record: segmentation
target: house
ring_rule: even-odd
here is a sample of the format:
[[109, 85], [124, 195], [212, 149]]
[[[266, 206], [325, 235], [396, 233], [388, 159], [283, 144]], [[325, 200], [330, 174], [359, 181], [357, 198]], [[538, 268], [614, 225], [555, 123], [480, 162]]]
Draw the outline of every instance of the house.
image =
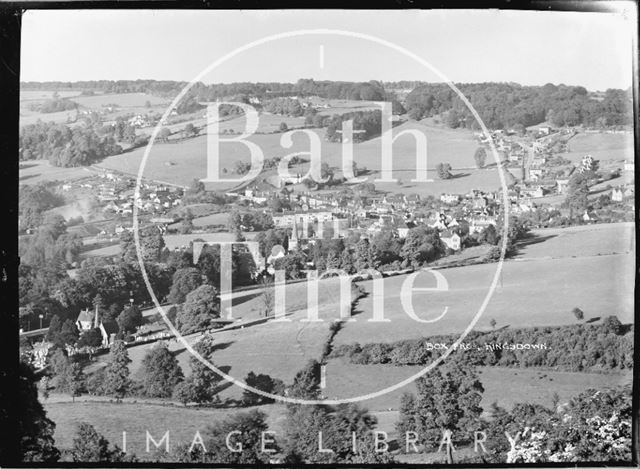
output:
[[116, 321], [101, 321], [99, 325], [99, 329], [101, 333], [102, 337], [102, 347], [108, 347], [112, 344], [119, 329]]
[[443, 243], [450, 249], [454, 251], [460, 250], [460, 236], [456, 233], [449, 230], [445, 230], [440, 233], [440, 238]]
[[456, 203], [460, 200], [460, 196], [456, 194], [441, 194], [440, 199], [443, 203], [452, 204]]
[[527, 188], [523, 188], [521, 191], [522, 195], [526, 197], [535, 198], [543, 197], [544, 195], [544, 189], [540, 186], [532, 186]]
[[598, 219], [597, 215], [593, 212], [589, 212], [586, 210], [585, 210], [583, 215], [582, 218], [585, 222], [590, 222], [597, 221]]
[[566, 190], [569, 182], [569, 179], [557, 179], [556, 181], [557, 191], [559, 194], [563, 194]]
[[618, 188], [613, 188], [611, 194], [611, 200], [615, 202], [621, 202], [623, 199], [623, 193], [622, 189]]
[[91, 312], [89, 309], [85, 309], [80, 312], [78, 318], [77, 316], [76, 325], [80, 333], [81, 333], [90, 329], [98, 327], [99, 323], [98, 314], [98, 309], [96, 306], [95, 312]]
[[634, 161], [626, 161], [625, 159], [624, 164], [624, 170], [634, 172], [635, 168]]
[[529, 171], [529, 176], [532, 181], [537, 181], [541, 178], [543, 174], [543, 170], [539, 168], [531, 168]]

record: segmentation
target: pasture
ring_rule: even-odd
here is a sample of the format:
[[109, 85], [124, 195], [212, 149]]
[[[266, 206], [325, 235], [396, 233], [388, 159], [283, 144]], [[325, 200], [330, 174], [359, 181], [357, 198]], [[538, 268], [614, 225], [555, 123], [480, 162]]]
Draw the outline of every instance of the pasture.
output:
[[[636, 249], [631, 249], [629, 235], [633, 227], [623, 224], [613, 224], [594, 227], [577, 227], [558, 234], [557, 230], [545, 230], [537, 240], [523, 247], [517, 259], [505, 262], [495, 292], [474, 329], [489, 330], [491, 318], [496, 320], [498, 326], [523, 327], [572, 324], [576, 320], [570, 312], [576, 306], [583, 310], [587, 318], [615, 315], [624, 323], [633, 322], [634, 261]], [[375, 292], [372, 280], [360, 283], [370, 295], [359, 301], [356, 309], [355, 322], [346, 324], [336, 335], [334, 344], [387, 342], [463, 331], [477, 312], [489, 289], [498, 264], [482, 264], [441, 270], [448, 283], [448, 291], [433, 292], [409, 291], [404, 295], [401, 289], [408, 275], [391, 277], [384, 280], [384, 292]], [[411, 299], [418, 317], [424, 320], [437, 319], [447, 306], [447, 315], [433, 323], [417, 323], [406, 314], [401, 303], [403, 296], [407, 302]], [[377, 296], [382, 299], [385, 316], [391, 321], [383, 325], [366, 321], [372, 317], [374, 300]], [[435, 280], [430, 273], [419, 273], [414, 287], [435, 287]]]
[[[55, 92], [57, 91], [51, 90], [22, 90], [21, 88], [19, 98], [20, 102], [29, 101], [42, 101], [52, 99]], [[60, 98], [71, 98], [75, 97], [80, 96], [82, 90], [58, 90], [57, 92]]]
[[[239, 410], [233, 408], [227, 409], [184, 407], [180, 405], [143, 404], [130, 401], [117, 403], [94, 401], [89, 397], [81, 397], [74, 402], [45, 402], [44, 406], [48, 416], [56, 423], [54, 438], [58, 448], [71, 448], [78, 423], [89, 422], [112, 443], [122, 448], [122, 432], [127, 431], [127, 451], [135, 454], [143, 460], [146, 455], [146, 431], [148, 430], [157, 442], [166, 431], [170, 431], [170, 451], [182, 444], [191, 444], [196, 431], [204, 431], [208, 425], [236, 414]], [[274, 404], [259, 407], [268, 415], [267, 419], [270, 429], [281, 432], [281, 416], [284, 412], [283, 406]]]
[[[238, 329], [214, 332], [214, 338], [219, 345], [214, 354], [213, 362], [227, 373], [238, 379], [244, 379], [249, 371], [264, 373], [290, 383], [297, 372], [304, 367], [309, 360], [321, 358], [324, 344], [329, 333], [329, 320], [339, 317], [340, 296], [333, 294], [337, 288], [337, 280], [329, 279], [320, 283], [319, 292], [319, 317], [326, 319], [321, 322], [302, 322], [306, 317], [308, 304], [306, 282], [287, 285], [285, 291], [285, 306], [289, 322], [277, 322], [271, 321]], [[261, 318], [264, 310], [264, 303], [260, 288], [254, 292], [232, 301], [232, 318], [245, 322]], [[127, 348], [132, 361], [129, 366], [132, 373], [137, 372], [145, 355], [155, 344], [145, 344]], [[170, 341], [169, 346], [176, 356], [185, 374], [190, 374], [189, 360], [190, 354], [181, 341]], [[243, 390], [235, 386], [230, 386], [221, 392], [221, 397], [240, 398]], [[191, 334], [183, 339], [192, 344], [201, 338], [201, 334]], [[106, 355], [100, 357], [97, 364], [91, 365], [90, 370], [94, 370], [106, 361]]]
[[594, 159], [604, 161], [612, 161], [619, 162], [619, 167], [622, 167], [622, 160], [634, 160], [634, 141], [632, 133], [628, 132], [626, 133], [580, 133], [569, 140], [568, 145], [569, 152], [561, 154], [562, 157], [570, 160], [575, 163], [578, 163], [582, 157], [588, 154], [592, 155]]
[[149, 94], [137, 92], [135, 93], [99, 94], [92, 96], [79, 96], [73, 100], [81, 106], [88, 109], [98, 110], [110, 105], [115, 105], [121, 108], [145, 108], [147, 101], [153, 106], [168, 105], [171, 100]]
[[[215, 213], [199, 217], [193, 219], [193, 225], [198, 228], [200, 228], [212, 225], [222, 225], [226, 226], [229, 219], [229, 212], [225, 212]], [[181, 226], [181, 222], [180, 222], [169, 225], [169, 229], [176, 229]], [[191, 209], [190, 205], [189, 207], [185, 207], [181, 210]]]
[[[122, 446], [122, 432], [127, 431], [127, 450], [145, 459], [147, 429], [157, 441], [169, 429], [171, 447], [191, 442], [196, 431], [202, 431], [210, 424], [249, 409], [225, 408], [199, 408], [169, 403], [154, 403], [128, 398], [121, 403], [105, 402], [103, 398], [95, 398], [88, 396], [77, 398], [75, 403], [68, 402], [68, 397], [52, 395], [44, 404], [47, 414], [56, 424], [54, 437], [58, 448], [70, 448], [77, 426], [81, 422], [89, 422], [112, 443]], [[522, 369], [480, 367], [477, 372], [485, 390], [481, 405], [486, 411], [493, 401], [504, 408], [511, 408], [517, 402], [529, 402], [551, 407], [554, 392], [558, 393], [561, 404], [588, 388], [602, 389], [630, 382], [632, 378], [631, 373], [596, 374], [592, 373], [575, 373]], [[418, 371], [419, 367], [396, 367], [388, 365], [357, 365], [345, 364], [338, 360], [331, 360], [327, 366], [327, 387], [324, 395], [348, 397], [389, 386]], [[392, 440], [397, 437], [395, 425], [399, 417], [398, 408], [401, 394], [408, 391], [415, 393], [415, 383], [393, 392], [371, 400], [360, 401], [359, 405], [368, 409], [378, 418], [377, 428], [387, 432]], [[267, 414], [267, 422], [270, 430], [282, 435], [285, 410], [283, 404], [271, 404], [257, 407]]]
[[[429, 177], [435, 181], [427, 183], [412, 183], [408, 180], [415, 178], [416, 152], [414, 139], [409, 135], [402, 135], [393, 145], [393, 161], [394, 177], [402, 179], [406, 184], [402, 187], [396, 183], [379, 183], [380, 189], [396, 192], [403, 190], [424, 194], [438, 194], [442, 192], [467, 192], [472, 188], [495, 189], [501, 186], [496, 169], [477, 170], [473, 166], [473, 154], [477, 146], [471, 132], [445, 129], [408, 121], [393, 130], [395, 135], [404, 130], [416, 130], [426, 133], [427, 143]], [[155, 144], [151, 149], [144, 173], [146, 178], [187, 186], [194, 178], [203, 179], [207, 176], [207, 135], [201, 136], [176, 143]], [[236, 161], [250, 162], [250, 154], [245, 145], [237, 143], [224, 143], [225, 136], [221, 136], [220, 163], [221, 177], [235, 180], [230, 182], [206, 183], [209, 190], [228, 190], [240, 184], [239, 177], [234, 171]], [[286, 156], [293, 153], [309, 152], [309, 138], [300, 132], [292, 135], [293, 144], [291, 148], [284, 148], [281, 144], [282, 134], [256, 134], [247, 139], [260, 147], [266, 159]], [[361, 167], [365, 167], [370, 171], [368, 179], [378, 179], [381, 166], [381, 141], [379, 137], [369, 141], [354, 145], [354, 161]], [[136, 175], [146, 148], [140, 148], [130, 152], [106, 158], [99, 166], [108, 169], [113, 169]], [[322, 161], [337, 169], [337, 175], [342, 172], [342, 144], [324, 141], [324, 129], [311, 129], [321, 143]], [[438, 179], [434, 169], [439, 162], [449, 162], [454, 169], [454, 178], [444, 181]], [[221, 126], [235, 127], [236, 132], [243, 130], [244, 125], [236, 125], [242, 118], [224, 121]], [[306, 172], [307, 168], [304, 164], [299, 170]]]
[[40, 182], [56, 181], [65, 182], [84, 178], [93, 174], [91, 170], [85, 167], [72, 167], [66, 168], [53, 166], [46, 160], [28, 160], [30, 161], [21, 162], [19, 170], [19, 184], [36, 184]]
[[[217, 233], [202, 233], [180, 234], [165, 234], [164, 236], [165, 246], [170, 250], [184, 247], [188, 247], [191, 242], [195, 240], [201, 240], [214, 243], [215, 242], [231, 242], [235, 241], [235, 234], [227, 232], [221, 232]], [[251, 233], [244, 233], [245, 238], [249, 241], [253, 239], [255, 235]]]
[[[534, 403], [550, 407], [554, 392], [558, 393], [561, 403], [589, 388], [603, 388], [625, 384], [632, 381], [632, 372], [600, 373], [578, 373], [542, 370], [530, 368], [477, 367], [479, 378], [485, 388], [481, 405], [486, 412], [494, 401], [508, 409], [520, 402]], [[351, 364], [340, 358], [330, 360], [326, 366], [326, 387], [323, 394], [328, 398], [351, 398], [379, 391], [411, 377], [422, 370], [422, 366], [364, 365]], [[364, 400], [360, 403], [372, 411], [398, 410], [402, 394], [406, 392], [417, 394], [415, 381], [401, 388], [371, 399]]]
[[535, 229], [531, 231], [532, 237], [528, 240], [524, 240], [519, 243], [520, 251], [515, 259], [561, 258], [604, 255], [629, 253], [633, 248], [635, 237], [635, 229], [633, 223], [614, 223], [610, 224], [599, 224], [575, 226], [564, 228], [555, 228]]

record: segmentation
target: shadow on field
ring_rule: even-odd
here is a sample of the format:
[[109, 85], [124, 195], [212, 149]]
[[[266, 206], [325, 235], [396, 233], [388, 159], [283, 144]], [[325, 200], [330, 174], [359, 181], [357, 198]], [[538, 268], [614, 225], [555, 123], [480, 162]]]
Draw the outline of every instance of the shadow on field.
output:
[[235, 306], [249, 301], [257, 297], [262, 295], [262, 292], [252, 294], [248, 295], [237, 298], [233, 298], [232, 301], [232, 306]]
[[585, 321], [586, 324], [588, 324], [599, 321], [602, 318], [598, 317], [594, 317]]
[[38, 173], [35, 174], [20, 176], [19, 179], [21, 181], [32, 178], [39, 176], [41, 175]]
[[[225, 342], [215, 343], [213, 349], [214, 353], [216, 351], [223, 350], [231, 346], [235, 341], [227, 341], [229, 342]], [[186, 351], [186, 347], [182, 347], [180, 348], [172, 351], [171, 353], [175, 356], [176, 356], [185, 351]]]
[[452, 174], [450, 178], [448, 179], [455, 179], [469, 176], [471, 174], [469, 173], [458, 173], [456, 174]]
[[530, 234], [531, 235], [522, 240], [518, 241], [518, 246], [521, 247], [541, 243], [550, 239], [557, 237], [557, 235], [548, 235], [542, 236]]
[[370, 292], [364, 292], [358, 299], [358, 300], [351, 310], [351, 317], [356, 316], [359, 314], [363, 313], [364, 311], [358, 308], [357, 303], [358, 305], [359, 301], [370, 296]]

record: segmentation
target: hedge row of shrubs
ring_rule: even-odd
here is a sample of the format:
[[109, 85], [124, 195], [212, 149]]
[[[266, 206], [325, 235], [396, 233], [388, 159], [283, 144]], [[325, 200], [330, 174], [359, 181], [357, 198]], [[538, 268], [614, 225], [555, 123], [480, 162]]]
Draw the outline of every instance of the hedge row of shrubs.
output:
[[[623, 326], [613, 315], [598, 325], [583, 324], [555, 327], [540, 327], [517, 329], [503, 329], [486, 333], [472, 331], [466, 338], [465, 343], [469, 347], [464, 349], [460, 348], [452, 353], [451, 357], [473, 366], [534, 367], [549, 368], [565, 371], [597, 371], [631, 369], [633, 365], [633, 334], [629, 332], [632, 326]], [[352, 364], [391, 364], [399, 366], [428, 364], [447, 350], [433, 344], [444, 344], [448, 348], [458, 339], [458, 335], [442, 335], [412, 340], [404, 340], [392, 343], [353, 344], [337, 346], [331, 353], [331, 357], [347, 357]], [[530, 344], [520, 349], [516, 348], [515, 344]]]

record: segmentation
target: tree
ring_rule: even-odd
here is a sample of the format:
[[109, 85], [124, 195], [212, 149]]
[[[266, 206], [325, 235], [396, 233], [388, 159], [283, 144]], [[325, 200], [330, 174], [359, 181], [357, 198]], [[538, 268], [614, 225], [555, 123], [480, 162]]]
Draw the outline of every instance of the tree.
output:
[[582, 310], [576, 307], [574, 307], [572, 311], [572, 312], [576, 318], [577, 319], [580, 321], [583, 320], [584, 316], [584, 314]]
[[143, 391], [144, 395], [151, 397], [158, 397], [165, 398], [171, 396], [176, 385], [184, 379], [183, 374], [176, 357], [169, 350], [165, 343], [159, 343], [148, 351], [142, 361], [140, 373]]
[[[273, 393], [276, 383], [270, 376], [263, 374], [256, 374], [250, 371], [245, 379], [246, 384], [254, 388], [267, 393]], [[250, 406], [273, 402], [272, 398], [265, 397], [245, 389], [242, 396], [242, 401], [245, 406]]]
[[183, 303], [188, 293], [194, 290], [202, 284], [202, 276], [199, 270], [193, 267], [187, 267], [176, 270], [173, 276], [172, 285], [168, 296], [168, 300], [173, 303]]
[[75, 344], [77, 340], [79, 335], [78, 330], [75, 324], [68, 318], [62, 325], [59, 336], [59, 344], [66, 345], [68, 344], [71, 345]]
[[321, 179], [326, 180], [330, 183], [334, 176], [334, 172], [332, 168], [326, 162], [322, 162], [324, 163], [321, 163]]
[[59, 335], [61, 331], [62, 323], [58, 315], [54, 315], [51, 320], [49, 326], [46, 336], [46, 340], [54, 343], [58, 343], [59, 339]]
[[116, 320], [120, 331], [124, 334], [129, 334], [133, 333], [144, 323], [144, 319], [141, 311], [138, 306], [129, 304], [125, 307]]
[[128, 365], [131, 362], [124, 342], [120, 340], [115, 340], [111, 347], [105, 374], [104, 389], [105, 393], [116, 398], [116, 400], [121, 400], [127, 393], [131, 386], [130, 373]]
[[279, 126], [279, 130], [282, 132], [286, 132], [288, 129], [288, 127], [286, 123], [285, 122], [281, 122]]
[[92, 425], [83, 422], [78, 425], [77, 431], [72, 444], [71, 455], [73, 462], [121, 462], [124, 458], [124, 453], [116, 446], [110, 449], [110, 443], [104, 436], [98, 433]]
[[436, 167], [436, 170], [439, 178], [444, 180], [452, 178], [451, 169], [451, 165], [448, 163], [444, 163], [440, 162]]
[[572, 213], [575, 212], [581, 213], [587, 209], [589, 204], [588, 198], [589, 188], [588, 178], [582, 173], [575, 173], [570, 179], [567, 186], [567, 194], [565, 199], [565, 203], [570, 209]]
[[176, 318], [176, 326], [182, 334], [186, 334], [201, 331], [211, 326], [213, 319], [219, 318], [220, 314], [219, 307], [219, 301], [217, 297], [217, 290], [212, 285], [202, 285], [186, 295], [186, 299]]
[[190, 123], [187, 123], [183, 131], [184, 135], [188, 137], [189, 136], [194, 136], [198, 135], [199, 131], [193, 124], [194, 123], [188, 122]]
[[80, 396], [85, 389], [85, 376], [83, 372], [82, 366], [78, 363], [71, 363], [67, 368], [67, 376], [66, 380], [67, 384], [67, 390], [73, 401], [75, 401], [75, 397]]
[[404, 244], [401, 249], [400, 254], [406, 262], [415, 267], [419, 267], [425, 263], [430, 262], [436, 259], [444, 253], [444, 247], [441, 241], [437, 230], [423, 226], [418, 226], [409, 230], [405, 239]]
[[495, 329], [495, 328], [497, 324], [497, 322], [495, 318], [493, 318], [490, 320], [490, 324], [493, 329]]
[[320, 392], [320, 363], [315, 360], [310, 360], [304, 368], [298, 372], [294, 378], [293, 384], [289, 390], [289, 396], [302, 399], [318, 399]]
[[[203, 454], [200, 447], [194, 447], [194, 451], [187, 455], [187, 461], [191, 462], [195, 461], [221, 464], [232, 464], [258, 466], [267, 464], [269, 460], [268, 453], [262, 452], [263, 438], [263, 432], [267, 431], [269, 427], [266, 421], [266, 414], [258, 410], [253, 410], [249, 412], [241, 412], [209, 425], [203, 433], [204, 445], [207, 451]], [[266, 443], [269, 439], [265, 438], [265, 447], [269, 449], [278, 450], [277, 443]], [[241, 451], [231, 451], [226, 443], [228, 435], [232, 435], [229, 442], [231, 447]]]
[[479, 240], [480, 242], [485, 244], [496, 245], [499, 239], [499, 236], [494, 225], [490, 224], [480, 233]]
[[624, 328], [622, 324], [616, 316], [610, 315], [604, 319], [602, 323], [602, 327], [607, 331], [616, 335], [620, 335], [624, 332]]
[[102, 344], [102, 334], [99, 328], [91, 328], [81, 334], [77, 344], [80, 347], [89, 347], [93, 348], [98, 347]]
[[[416, 381], [418, 393], [411, 409], [405, 404], [403, 419], [403, 424], [406, 428], [408, 421], [415, 427], [410, 429], [416, 432], [424, 438], [423, 444], [428, 445], [441, 440], [444, 431], [454, 432], [458, 431], [468, 435], [470, 431], [479, 428], [479, 419], [483, 409], [479, 405], [482, 398], [483, 387], [472, 368], [462, 363], [455, 363], [451, 365], [440, 365]], [[452, 456], [448, 447], [447, 460], [452, 463]]]
[[162, 142], [167, 142], [172, 133], [170, 129], [163, 127], [158, 134], [158, 140]]
[[486, 156], [486, 151], [484, 147], [479, 147], [475, 152], [474, 157], [475, 163], [476, 161], [476, 166], [480, 169], [484, 167], [486, 162], [487, 154]]
[[[200, 404], [212, 401], [217, 391], [216, 387], [221, 378], [220, 376], [197, 358], [193, 355], [190, 359], [190, 365], [192, 372], [186, 379], [175, 386], [173, 396], [185, 405], [190, 402], [194, 402]], [[211, 356], [215, 348], [215, 343], [213, 337], [209, 334], [204, 334], [200, 340], [195, 344], [194, 349], [198, 354], [206, 360], [211, 360]]]
[[[38, 400], [37, 381], [33, 368], [29, 365], [21, 361], [18, 370], [18, 386], [15, 390], [18, 402], [14, 401], [19, 412], [15, 412], [16, 419], [14, 431], [18, 438], [20, 455], [23, 462], [38, 462], [55, 463], [60, 458], [60, 452], [55, 448], [53, 435], [55, 430], [55, 423], [48, 418], [44, 409]], [[3, 402], [7, 405], [5, 386], [1, 386], [0, 393]], [[1, 455], [6, 456], [6, 449], [1, 449]]]

